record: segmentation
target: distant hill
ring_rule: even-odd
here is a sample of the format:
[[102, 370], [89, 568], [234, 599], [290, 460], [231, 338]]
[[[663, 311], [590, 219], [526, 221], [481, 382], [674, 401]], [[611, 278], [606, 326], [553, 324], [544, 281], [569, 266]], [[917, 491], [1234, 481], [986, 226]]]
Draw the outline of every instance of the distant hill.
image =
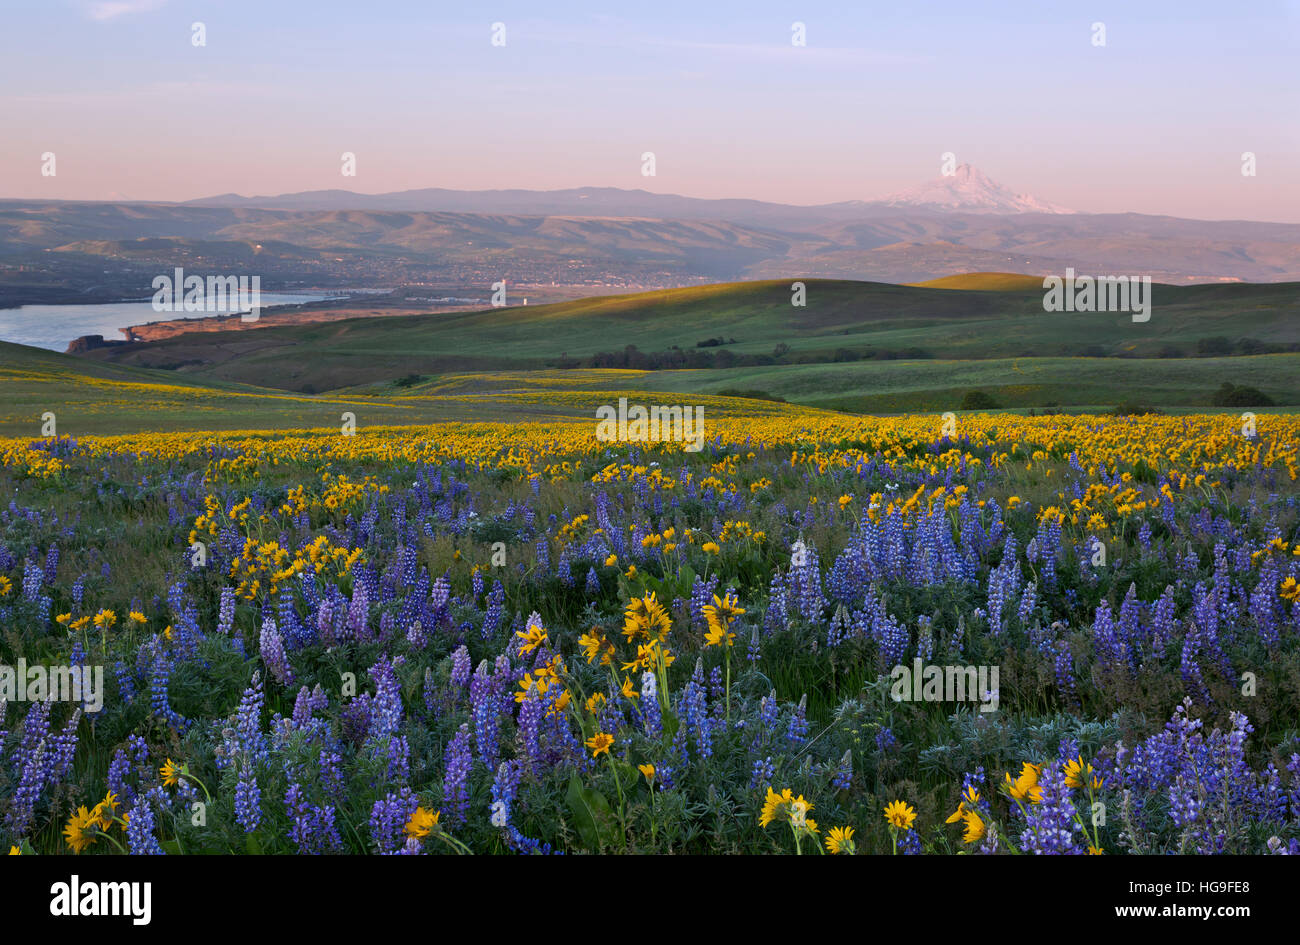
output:
[[805, 281], [806, 306], [794, 306], [790, 280], [733, 283], [465, 313], [363, 319], [227, 333], [191, 333], [152, 343], [117, 346], [88, 352], [87, 358], [141, 367], [177, 369], [188, 375], [305, 391], [321, 391], [415, 375], [478, 370], [519, 370], [568, 366], [651, 368], [797, 364], [875, 360], [977, 359], [1093, 356], [1167, 358], [1288, 351], [1300, 346], [1300, 285], [1153, 286], [1153, 310], [1149, 322], [1135, 324], [1127, 314], [1045, 313], [1040, 291], [954, 291], [938, 288], [810, 279]]

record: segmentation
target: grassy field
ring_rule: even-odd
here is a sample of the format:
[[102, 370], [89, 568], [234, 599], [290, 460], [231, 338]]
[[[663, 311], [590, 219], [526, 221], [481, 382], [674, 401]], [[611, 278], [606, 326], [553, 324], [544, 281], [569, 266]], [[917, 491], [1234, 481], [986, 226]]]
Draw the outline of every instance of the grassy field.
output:
[[991, 395], [1001, 407], [1022, 408], [1068, 405], [1074, 407], [1112, 407], [1126, 401], [1169, 408], [1204, 408], [1222, 382], [1259, 387], [1278, 404], [1300, 404], [1300, 354], [1282, 354], [1251, 357], [1179, 359], [1041, 358], [957, 361], [939, 360], [867, 362], [646, 373], [636, 383], [646, 389], [709, 393], [725, 390], [757, 390], [803, 405], [858, 412], [897, 413], [912, 410], [955, 410], [968, 390], [981, 390]]
[[[986, 273], [934, 281], [935, 288], [810, 280], [806, 307], [791, 306], [788, 282], [739, 283], [471, 313], [366, 319], [233, 333], [198, 333], [149, 344], [108, 348], [81, 358], [0, 342], [0, 434], [39, 435], [45, 412], [55, 412], [59, 432], [76, 436], [150, 431], [327, 428], [339, 426], [346, 412], [367, 426], [464, 421], [525, 421], [586, 417], [622, 396], [648, 403], [701, 405], [709, 416], [765, 415], [793, 409], [754, 394], [806, 408], [887, 414], [957, 410], [968, 391], [984, 391], [1003, 409], [1107, 410], [1125, 402], [1179, 411], [1212, 408], [1214, 392], [1225, 382], [1257, 387], [1281, 407], [1300, 405], [1300, 353], [1221, 357], [1080, 357], [1093, 347], [1128, 355], [1170, 343], [1189, 355], [1206, 336], [1284, 344], [1300, 343], [1300, 303], [1294, 285], [1158, 287], [1152, 321], [1137, 325], [1121, 315], [1048, 315], [1016, 274]], [[677, 344], [684, 350], [751, 356], [751, 363], [684, 370], [557, 368], [555, 361], [631, 345], [655, 353]], [[779, 360], [771, 355], [778, 344], [789, 349]], [[698, 340], [720, 341], [700, 350]]]
[[[522, 421], [593, 417], [596, 408], [628, 396], [633, 402], [702, 405], [709, 417], [782, 414], [800, 408], [891, 414], [908, 412], [957, 410], [966, 391], [982, 389], [1008, 410], [1050, 407], [1103, 410], [1128, 400], [1173, 411], [1205, 408], [1214, 390], [1225, 380], [1259, 387], [1280, 405], [1300, 404], [1300, 355], [1164, 360], [1077, 358], [1005, 359], [978, 361], [897, 361], [771, 366], [689, 371], [567, 370], [452, 372], [401, 383], [382, 381], [315, 395], [195, 378], [170, 372], [95, 363], [55, 353], [0, 343], [0, 435], [39, 435], [44, 412], [55, 412], [59, 433], [108, 435], [152, 431], [326, 428], [339, 426], [344, 411], [353, 413], [361, 426], [423, 424], [452, 421]], [[732, 391], [761, 392], [789, 403], [723, 395]]]
[[722, 339], [709, 353], [771, 357], [778, 344], [789, 348], [781, 363], [892, 356], [944, 359], [1055, 358], [1090, 354], [1153, 355], [1171, 346], [1184, 355], [1194, 355], [1200, 339], [1220, 337], [1279, 345], [1300, 344], [1300, 292], [1290, 284], [1153, 287], [1153, 314], [1148, 322], [1135, 324], [1127, 314], [1044, 313], [1040, 293], [1023, 291], [957, 291], [848, 281], [806, 280], [806, 306], [793, 306], [789, 281], [736, 283], [468, 313], [357, 320], [241, 332], [185, 335], [151, 344], [101, 349], [90, 353], [94, 359], [125, 365], [167, 369], [191, 377], [316, 393], [402, 377], [474, 370], [529, 370], [557, 365], [562, 357], [577, 358], [634, 347], [643, 352], [698, 351], [699, 342]]

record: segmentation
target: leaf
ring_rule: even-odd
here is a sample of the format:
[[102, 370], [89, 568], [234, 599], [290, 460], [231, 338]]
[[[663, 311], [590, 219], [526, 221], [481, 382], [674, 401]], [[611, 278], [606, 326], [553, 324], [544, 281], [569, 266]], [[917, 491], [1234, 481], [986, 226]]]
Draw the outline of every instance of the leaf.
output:
[[616, 829], [611, 809], [605, 797], [597, 791], [584, 786], [575, 772], [570, 779], [566, 797], [578, 831], [586, 847], [593, 852], [599, 852], [603, 845], [611, 845], [616, 837]]

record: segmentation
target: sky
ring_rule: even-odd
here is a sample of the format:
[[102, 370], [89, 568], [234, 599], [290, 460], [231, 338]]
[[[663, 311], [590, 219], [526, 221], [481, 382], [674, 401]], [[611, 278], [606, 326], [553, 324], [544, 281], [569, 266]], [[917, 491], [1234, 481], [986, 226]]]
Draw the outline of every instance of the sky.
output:
[[[352, 0], [0, 0], [0, 198], [179, 201], [232, 192], [250, 196], [335, 188], [371, 193], [428, 187], [475, 189], [610, 186], [702, 197], [743, 197], [803, 205], [878, 198], [936, 177], [948, 151], [1010, 189], [1077, 210], [1300, 222], [1300, 0], [1245, 3], [1125, 0], [1006, 2], [699, 2]], [[343, 176], [343, 152], [355, 154], [356, 176]], [[644, 152], [655, 155], [655, 177], [642, 176]], [[1242, 175], [1243, 153], [1254, 154], [1255, 176]], [[794, 23], [805, 25], [806, 46], [793, 45]], [[193, 45], [195, 23], [202, 23], [207, 45]], [[55, 175], [42, 175], [47, 152], [55, 155]], [[504, 24], [504, 45], [493, 45], [494, 24]]]

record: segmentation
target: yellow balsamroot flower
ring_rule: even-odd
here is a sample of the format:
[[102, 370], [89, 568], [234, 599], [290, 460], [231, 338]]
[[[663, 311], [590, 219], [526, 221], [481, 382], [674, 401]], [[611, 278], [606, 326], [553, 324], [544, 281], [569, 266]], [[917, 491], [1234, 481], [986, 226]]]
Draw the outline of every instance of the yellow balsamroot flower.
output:
[[1010, 496], [1007, 500], [1007, 509], [1015, 509], [1021, 502], [1020, 496]]
[[520, 646], [520, 651], [524, 654], [530, 654], [548, 639], [547, 630], [539, 623], [530, 623], [524, 631], [519, 631], [515, 634], [523, 641]]
[[853, 499], [852, 495], [844, 494], [838, 500], [839, 507], [843, 509], [851, 503]]
[[19, 847], [11, 845], [11, 847], [7, 855], [21, 855], [21, 851]]
[[647, 780], [648, 781], [653, 782], [656, 772], [654, 765], [650, 764], [638, 764], [638, 769]]
[[1040, 766], [1025, 762], [1022, 767], [1022, 773], [1013, 781], [1009, 773], [1005, 775], [1005, 785], [1012, 798], [1018, 801], [1030, 800], [1034, 803], [1040, 803], [1042, 790], [1038, 783], [1038, 777], [1041, 770]]
[[747, 612], [738, 606], [738, 599], [733, 595], [728, 594], [723, 599], [714, 594], [712, 604], [706, 605], [703, 609], [709, 629], [706, 639], [708, 645], [717, 646], [725, 645], [732, 646], [736, 635], [728, 630], [738, 615], [742, 615]]
[[886, 821], [896, 828], [905, 830], [910, 829], [917, 816], [914, 809], [900, 800], [895, 800], [884, 808], [884, 813]]
[[631, 700], [640, 698], [640, 694], [635, 689], [629, 677], [625, 676], [620, 691], [623, 698]]
[[93, 621], [96, 627], [103, 629], [107, 629], [113, 626], [118, 620], [114, 611], [107, 609], [102, 609], [94, 616]]
[[710, 554], [719, 554], [721, 549], [716, 543], [711, 541], [704, 543], [701, 547], [704, 552]]
[[160, 775], [163, 779], [164, 786], [174, 786], [178, 784], [181, 774], [181, 767], [175, 763], [168, 757], [165, 764], [160, 767]]
[[81, 630], [88, 626], [92, 618], [88, 615], [77, 619], [70, 624], [70, 628], [74, 630]]
[[635, 580], [637, 576], [637, 570], [634, 564], [629, 566], [624, 576], [628, 580]]
[[963, 819], [965, 823], [965, 832], [963, 836], [963, 842], [969, 844], [977, 842], [983, 838], [986, 831], [986, 827], [978, 812], [974, 808], [969, 808], [964, 811]]
[[767, 827], [786, 806], [794, 800], [792, 790], [786, 787], [779, 795], [768, 787], [760, 818], [760, 827]]
[[608, 753], [615, 740], [613, 735], [601, 732], [598, 732], [585, 742], [586, 746], [591, 749], [593, 758], [597, 757], [602, 753]]
[[604, 560], [604, 565], [608, 567], [618, 566], [618, 555], [612, 553]]
[[1294, 577], [1289, 577], [1279, 586], [1279, 595], [1283, 600], [1295, 601], [1300, 598], [1300, 585]]
[[441, 811], [434, 812], [418, 806], [405, 826], [405, 832], [408, 837], [422, 839], [428, 836], [439, 821]]
[[595, 662], [599, 657], [599, 666], [605, 666], [610, 665], [615, 649], [605, 638], [599, 628], [594, 627], [590, 633], [581, 635], [579, 639], [579, 645], [583, 652], [588, 664]]
[[[1068, 760], [1063, 766], [1063, 772], [1065, 776], [1065, 783], [1072, 788], [1082, 788], [1085, 778], [1094, 774], [1093, 766], [1089, 763], [1085, 763], [1079, 755], [1074, 759]], [[1100, 787], [1099, 778], [1094, 777], [1090, 780], [1094, 787]]]
[[530, 691], [535, 687], [540, 695], [544, 695], [551, 685], [558, 684], [558, 678], [554, 670], [547, 666], [525, 674], [518, 683], [519, 689], [515, 694], [515, 701], [522, 704]]
[[7, 577], [0, 574], [0, 597], [6, 596], [12, 591], [12, 581]]
[[93, 821], [103, 830], [109, 830], [116, 815], [117, 801], [117, 795], [109, 791], [101, 802], [95, 806], [91, 813]]
[[80, 854], [85, 848], [94, 843], [95, 839], [94, 829], [98, 819], [96, 815], [90, 813], [87, 808], [83, 805], [70, 817], [63, 831], [65, 840], [68, 845], [76, 854]]
[[1093, 845], [1089, 845], [1088, 855], [1104, 855], [1104, 848], [1098, 847]]
[[607, 700], [604, 694], [598, 692], [589, 697], [586, 702], [585, 706], [588, 712], [593, 715], [597, 715], [602, 711], [606, 704]]
[[854, 831], [853, 827], [835, 827], [830, 830], [824, 841], [828, 853], [851, 855], [855, 852], [855, 845], [852, 839]]
[[720, 646], [725, 645], [729, 647], [734, 646], [734, 641], [737, 635], [721, 626], [713, 624], [705, 635], [706, 645], [711, 646]]
[[142, 624], [147, 622], [148, 618], [142, 613], [138, 611], [131, 611], [128, 615], [128, 619], [133, 622]]

